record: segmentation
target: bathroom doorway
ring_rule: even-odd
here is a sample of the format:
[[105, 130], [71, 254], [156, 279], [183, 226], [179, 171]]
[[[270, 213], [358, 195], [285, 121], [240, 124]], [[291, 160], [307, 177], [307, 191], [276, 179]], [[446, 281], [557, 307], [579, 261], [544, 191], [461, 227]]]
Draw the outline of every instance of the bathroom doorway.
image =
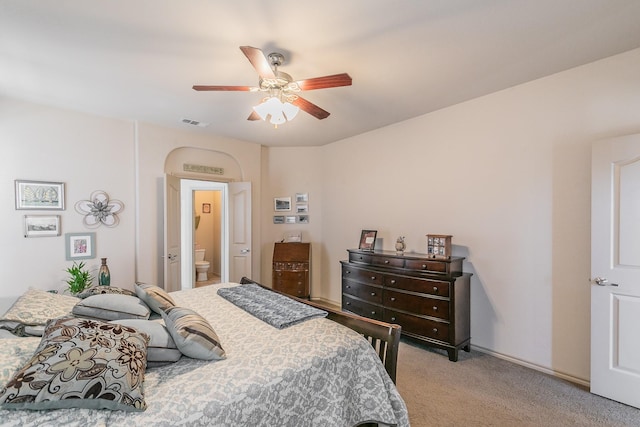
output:
[[[194, 220], [194, 240], [196, 273], [194, 287], [204, 286], [221, 282], [222, 271], [221, 266], [223, 206], [222, 190], [193, 190], [193, 197], [194, 202], [193, 209], [195, 215]], [[204, 259], [198, 259], [198, 255]]]

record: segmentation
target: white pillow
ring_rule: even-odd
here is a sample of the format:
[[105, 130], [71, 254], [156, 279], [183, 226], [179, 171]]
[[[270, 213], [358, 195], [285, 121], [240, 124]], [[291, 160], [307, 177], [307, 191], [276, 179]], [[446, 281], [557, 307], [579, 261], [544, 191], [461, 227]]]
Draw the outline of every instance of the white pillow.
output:
[[164, 324], [155, 321], [140, 319], [121, 319], [112, 321], [109, 323], [115, 323], [130, 327], [147, 334], [150, 338], [147, 351], [147, 367], [158, 366], [178, 361], [182, 355]]

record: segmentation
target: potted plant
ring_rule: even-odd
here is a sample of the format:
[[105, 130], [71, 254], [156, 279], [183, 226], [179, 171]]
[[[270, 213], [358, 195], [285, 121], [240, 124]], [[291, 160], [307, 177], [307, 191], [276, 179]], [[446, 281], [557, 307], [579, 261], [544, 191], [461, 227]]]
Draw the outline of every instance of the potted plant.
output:
[[85, 265], [83, 261], [78, 264], [74, 262], [72, 267], [67, 268], [66, 271], [70, 276], [66, 282], [68, 285], [69, 292], [73, 295], [75, 295], [81, 292], [90, 286], [93, 278], [88, 270], [84, 269]]

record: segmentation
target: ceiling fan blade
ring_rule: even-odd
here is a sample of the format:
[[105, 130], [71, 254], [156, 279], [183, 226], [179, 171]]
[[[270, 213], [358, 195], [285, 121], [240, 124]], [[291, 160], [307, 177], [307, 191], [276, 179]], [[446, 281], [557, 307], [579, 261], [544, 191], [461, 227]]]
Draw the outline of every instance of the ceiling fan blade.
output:
[[342, 73], [333, 75], [302, 80], [296, 82], [301, 90], [311, 90], [352, 85], [352, 78], [346, 73]]
[[254, 111], [253, 110], [247, 119], [248, 120], [253, 121], [257, 120], [261, 120], [261, 117]]
[[255, 88], [249, 86], [222, 86], [200, 85], [193, 85], [193, 89], [197, 91], [249, 91]]
[[261, 50], [257, 48], [249, 46], [240, 46], [240, 48], [257, 72], [260, 77], [264, 79], [275, 79], [275, 75], [273, 71], [269, 62]]
[[291, 102], [294, 105], [298, 107], [318, 119], [324, 119], [330, 115], [330, 113], [314, 104], [304, 99], [305, 98], [298, 97], [296, 100]]

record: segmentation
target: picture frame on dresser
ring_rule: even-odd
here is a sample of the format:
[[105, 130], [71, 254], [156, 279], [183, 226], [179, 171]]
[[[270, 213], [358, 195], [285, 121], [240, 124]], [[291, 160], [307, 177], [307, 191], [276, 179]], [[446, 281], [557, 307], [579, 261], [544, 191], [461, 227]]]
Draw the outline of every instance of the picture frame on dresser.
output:
[[362, 230], [360, 239], [359, 248], [360, 250], [369, 251], [374, 251], [375, 245], [377, 234], [377, 230]]

